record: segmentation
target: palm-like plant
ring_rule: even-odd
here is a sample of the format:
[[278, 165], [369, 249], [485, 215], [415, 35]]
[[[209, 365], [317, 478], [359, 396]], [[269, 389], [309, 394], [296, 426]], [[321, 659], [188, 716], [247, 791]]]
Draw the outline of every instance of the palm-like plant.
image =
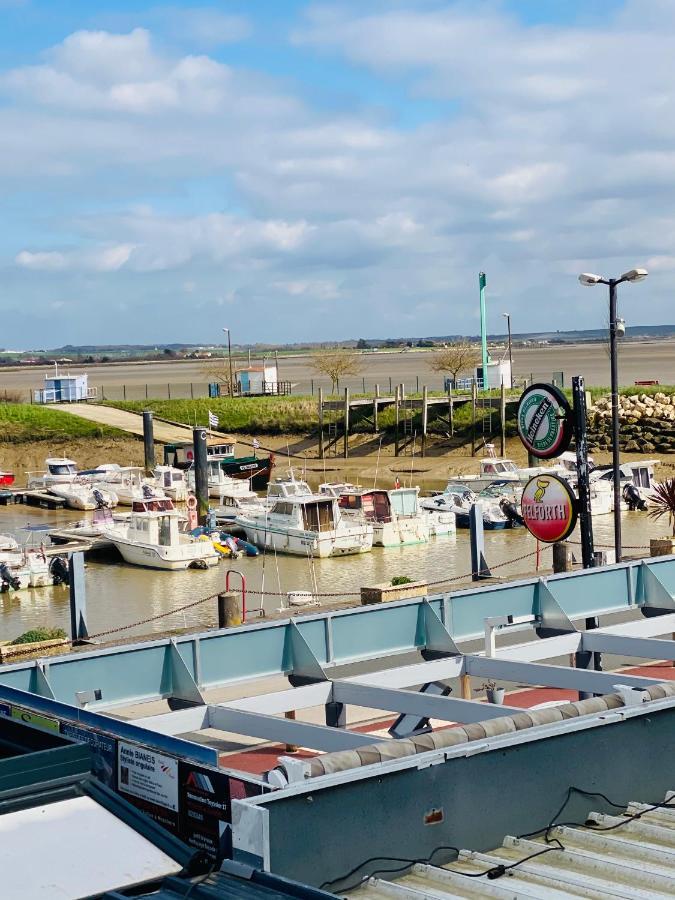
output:
[[673, 537], [675, 537], [675, 479], [671, 478], [666, 480], [662, 483], [656, 485], [653, 489], [650, 499], [655, 506], [648, 512], [649, 518], [658, 519], [667, 514], [672, 529]]

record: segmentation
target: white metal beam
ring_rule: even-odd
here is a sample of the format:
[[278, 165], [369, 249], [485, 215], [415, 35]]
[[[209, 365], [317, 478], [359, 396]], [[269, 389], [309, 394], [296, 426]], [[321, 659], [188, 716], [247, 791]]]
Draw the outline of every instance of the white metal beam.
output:
[[466, 656], [466, 666], [468, 674], [480, 677], [513, 682], [593, 693], [614, 693], [617, 682], [634, 687], [646, 687], [660, 682], [660, 679], [632, 676], [621, 673], [602, 672], [558, 666], [513, 661], [500, 658], [488, 658], [477, 656]]
[[646, 638], [604, 633], [594, 630], [583, 633], [582, 644], [584, 651], [606, 652], [621, 656], [628, 656], [656, 660], [673, 660], [675, 656], [675, 641], [666, 639]]
[[188, 732], [201, 730], [208, 727], [208, 706], [197, 706], [162, 714], [145, 717], [140, 719], [132, 720], [132, 724], [165, 735], [173, 736]]
[[272, 715], [292, 710], [305, 709], [324, 705], [331, 700], [332, 686], [331, 682], [320, 682], [287, 690], [252, 696], [220, 703], [218, 705], [227, 708], [245, 710]]
[[214, 705], [209, 707], [209, 727], [227, 732], [260, 738], [269, 742], [290, 744], [328, 752], [355, 749], [367, 744], [378, 743], [385, 739], [364, 733], [352, 732], [345, 729], [322, 726], [251, 712]]
[[551, 659], [568, 655], [577, 651], [580, 647], [582, 634], [576, 632], [530, 642], [498, 648], [496, 659], [505, 659], [523, 662]]
[[596, 630], [597, 633], [623, 635], [634, 637], [651, 637], [675, 632], [675, 614], [667, 614], [647, 618], [643, 618], [611, 626], [605, 626]]
[[360, 684], [335, 681], [333, 685], [333, 696], [335, 701], [365, 707], [438, 719], [450, 722], [473, 723], [522, 711], [516, 707], [500, 706], [456, 698], [438, 696], [424, 693], [378, 687]]
[[431, 681], [452, 679], [461, 676], [464, 670], [464, 656], [456, 656], [425, 662], [412, 664], [339, 679], [343, 683], [354, 683], [393, 688], [409, 687], [426, 683]]

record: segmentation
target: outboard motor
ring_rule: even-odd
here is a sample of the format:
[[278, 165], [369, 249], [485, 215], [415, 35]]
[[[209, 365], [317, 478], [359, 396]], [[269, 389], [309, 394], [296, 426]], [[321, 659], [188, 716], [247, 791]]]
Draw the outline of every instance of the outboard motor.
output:
[[499, 507], [511, 524], [511, 527], [518, 526], [523, 526], [524, 522], [523, 518], [519, 512], [515, 503], [504, 496], [499, 502]]
[[70, 574], [67, 562], [61, 557], [56, 556], [52, 560], [50, 564], [49, 570], [52, 577], [54, 585], [68, 585], [70, 582]]
[[103, 509], [108, 507], [108, 504], [104, 498], [100, 490], [93, 488], [92, 492], [97, 505], [97, 509]]
[[638, 510], [643, 511], [647, 509], [647, 505], [641, 496], [637, 488], [632, 484], [629, 483], [624, 486], [622, 493], [623, 500], [626, 502], [630, 511]]
[[12, 574], [8, 567], [5, 563], [0, 563], [0, 592], [7, 592], [11, 589], [18, 590], [20, 587], [20, 580]]
[[147, 500], [154, 498], [155, 494], [151, 487], [147, 484], [143, 484], [142, 486], [143, 498]]

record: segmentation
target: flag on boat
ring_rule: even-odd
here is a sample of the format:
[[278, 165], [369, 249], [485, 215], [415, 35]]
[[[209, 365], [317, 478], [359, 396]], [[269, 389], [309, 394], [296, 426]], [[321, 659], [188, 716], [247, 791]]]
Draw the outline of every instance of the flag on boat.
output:
[[208, 414], [209, 428], [217, 428], [219, 424], [219, 418], [209, 410]]
[[396, 476], [394, 484], [394, 488], [397, 489], [399, 489], [401, 485], [400, 480], [398, 476]]

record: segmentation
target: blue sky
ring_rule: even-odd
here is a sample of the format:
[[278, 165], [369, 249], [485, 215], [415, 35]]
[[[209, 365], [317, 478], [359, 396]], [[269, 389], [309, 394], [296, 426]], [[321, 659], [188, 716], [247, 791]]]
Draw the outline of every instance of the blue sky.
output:
[[222, 323], [231, 325], [235, 341], [292, 341], [477, 332], [477, 272], [487, 271], [490, 330], [498, 330], [502, 311], [510, 311], [515, 331], [603, 326], [606, 297], [577, 286], [580, 270], [612, 275], [637, 265], [650, 269], [649, 281], [622, 290], [622, 314], [633, 325], [675, 321], [671, 296], [675, 271], [675, 5], [665, 0], [618, 2], [611, 0], [514, 0], [510, 2], [238, 0], [163, 3], [0, 0], [0, 188], [4, 226], [0, 232], [0, 299], [4, 346], [218, 340]]

